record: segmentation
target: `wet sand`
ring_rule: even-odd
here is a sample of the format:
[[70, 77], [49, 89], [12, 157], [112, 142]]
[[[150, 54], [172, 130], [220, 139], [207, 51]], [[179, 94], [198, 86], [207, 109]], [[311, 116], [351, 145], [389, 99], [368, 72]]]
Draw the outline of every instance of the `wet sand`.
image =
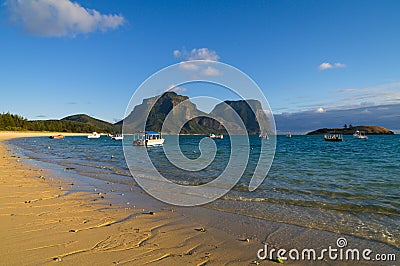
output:
[[[50, 171], [28, 163], [27, 159], [15, 157], [2, 142], [9, 138], [35, 136], [50, 136], [56, 133], [8, 133], [0, 133], [0, 239], [0, 264], [9, 265], [35, 265], [61, 263], [68, 265], [111, 265], [115, 264], [136, 265], [256, 265], [277, 265], [276, 261], [258, 260], [257, 253], [267, 242], [270, 247], [290, 249], [312, 248], [319, 249], [330, 246], [336, 247], [338, 234], [280, 223], [212, 210], [203, 207], [189, 208], [180, 208], [159, 203], [158, 207], [146, 194], [135, 195], [135, 201], [126, 206], [115, 204], [110, 195], [93, 191], [68, 193], [74, 185], [70, 179], [55, 175]], [[376, 253], [394, 253], [399, 257], [399, 249], [388, 245], [345, 235], [350, 248], [371, 249]], [[331, 261], [327, 259], [313, 263], [320, 265], [343, 264], [353, 265], [356, 261]], [[303, 261], [286, 261], [285, 264], [302, 265], [311, 263]], [[395, 265], [395, 262], [385, 262], [378, 265]]]

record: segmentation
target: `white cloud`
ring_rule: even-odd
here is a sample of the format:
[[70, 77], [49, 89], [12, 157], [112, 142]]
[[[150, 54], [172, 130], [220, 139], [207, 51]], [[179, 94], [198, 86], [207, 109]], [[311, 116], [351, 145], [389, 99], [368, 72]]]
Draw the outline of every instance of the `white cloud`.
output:
[[179, 58], [181, 56], [181, 52], [179, 50], [175, 50], [174, 49], [173, 54], [175, 58]]
[[15, 24], [21, 27], [30, 34], [41, 36], [75, 36], [79, 34], [85, 34], [99, 30], [104, 31], [111, 29], [115, 29], [122, 25], [125, 21], [124, 17], [120, 15], [105, 15], [93, 9], [88, 9], [81, 6], [77, 3], [69, 0], [6, 0], [5, 5], [9, 12], [11, 21]]
[[320, 70], [325, 70], [333, 68], [333, 67], [330, 63], [326, 62], [323, 63], [318, 66], [319, 71]]
[[[319, 98], [317, 99], [310, 98], [306, 100], [306, 104], [297, 104], [298, 101], [295, 102], [297, 110], [290, 110], [296, 112], [303, 110], [306, 110], [319, 113], [321, 106], [324, 106], [323, 110], [326, 112], [328, 110], [343, 110], [355, 108], [383, 105], [400, 104], [400, 82], [394, 82], [374, 86], [355, 88], [338, 89], [330, 91], [330, 96], [328, 101], [321, 101]], [[278, 110], [287, 110], [287, 108], [281, 108]]]
[[221, 75], [220, 71], [219, 70], [214, 68], [210, 66], [209, 66], [201, 72], [202, 76], [217, 76]]
[[360, 112], [363, 113], [368, 114], [372, 112], [367, 109], [365, 109]]
[[345, 64], [338, 62], [337, 62], [333, 64], [332, 64], [328, 62], [324, 62], [318, 66], [318, 69], [322, 71], [325, 70], [337, 68], [345, 68], [346, 66]]
[[[218, 54], [214, 51], [207, 48], [198, 48], [200, 49], [194, 48], [190, 52], [185, 49], [179, 50], [174, 50], [173, 53], [174, 57], [185, 60], [179, 63], [179, 68], [190, 73], [192, 76], [192, 78], [199, 78], [207, 76], [217, 76], [221, 75], [221, 71], [214, 67], [210, 66], [211, 62], [210, 61], [214, 62], [219, 60]], [[202, 61], [192, 62], [186, 60], [205, 60], [204, 62]]]
[[334, 92], [341, 93], [356, 93], [363, 92], [380, 91], [390, 89], [400, 89], [400, 82], [394, 82], [392, 83], [382, 84], [375, 86], [366, 87], [358, 88], [350, 88], [337, 90]]
[[400, 102], [400, 82], [395, 82], [391, 83], [383, 84], [367, 87], [353, 88], [341, 89], [333, 91], [342, 96], [341, 101], [344, 102], [350, 102], [355, 103], [359, 102], [360, 104], [364, 103], [385, 104], [391, 104]]
[[334, 68], [344, 68], [347, 66], [345, 64], [338, 62], [334, 64]]
[[178, 50], [174, 50], [173, 53], [174, 57], [177, 58], [185, 60], [201, 60], [218, 61], [220, 57], [219, 56], [214, 50], [210, 50], [207, 48], [195, 48], [190, 51], [185, 50], [187, 49]]
[[179, 64], [179, 68], [183, 70], [191, 71], [195, 71], [199, 69], [199, 65], [188, 62], [180, 62]]

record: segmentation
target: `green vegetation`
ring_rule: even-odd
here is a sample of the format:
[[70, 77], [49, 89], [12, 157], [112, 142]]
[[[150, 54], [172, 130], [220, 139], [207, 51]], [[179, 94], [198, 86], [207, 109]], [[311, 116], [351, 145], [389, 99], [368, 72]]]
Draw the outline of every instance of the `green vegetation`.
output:
[[13, 114], [7, 113], [2, 113], [4, 114], [0, 114], [0, 130], [29, 130], [26, 128], [29, 128], [29, 123], [26, 119], [21, 116]]
[[94, 118], [84, 114], [77, 114], [79, 115], [74, 115], [66, 117], [62, 119], [61, 118], [61, 122], [68, 122], [66, 121], [74, 122], [78, 122], [83, 124], [92, 126], [96, 128], [98, 129], [96, 130], [92, 130], [91, 132], [95, 131], [97, 132], [112, 133], [121, 132], [123, 126], [119, 125], [113, 124]]
[[116, 126], [110, 123], [105, 122], [97, 119], [92, 118], [86, 115], [77, 115], [70, 117], [65, 118], [61, 120], [39, 120], [29, 121], [25, 118], [21, 116], [13, 114], [8, 113], [0, 114], [0, 130], [19, 131], [44, 131], [65, 132], [84, 133], [95, 132], [93, 131], [100, 132], [109, 133], [120, 132], [120, 126]]
[[373, 135], [382, 135], [380, 134], [387, 135], [391, 135], [395, 133], [385, 128], [377, 126], [354, 126], [350, 124], [347, 128], [347, 124], [342, 128], [324, 128], [320, 129], [307, 133], [307, 135], [316, 135], [325, 134], [331, 132], [339, 133], [345, 135], [350, 135], [354, 134], [357, 130], [359, 131], [363, 131], [366, 133], [364, 134]]
[[[144, 129], [154, 131], [160, 131], [163, 129], [164, 133], [181, 134], [226, 134], [226, 130], [223, 124], [233, 130], [242, 133], [240, 126], [235, 123], [235, 118], [239, 115], [245, 126], [249, 134], [260, 134], [260, 130], [255, 113], [262, 113], [262, 108], [260, 103], [256, 100], [242, 101], [227, 101], [223, 104], [219, 103], [209, 115], [197, 109], [196, 105], [190, 101], [188, 97], [176, 94], [175, 92], [167, 92], [159, 97], [155, 97], [143, 100], [143, 103], [136, 106], [130, 115], [120, 122], [113, 124], [94, 118], [84, 114], [79, 114], [66, 117], [60, 120], [38, 120], [30, 121], [25, 118], [18, 115], [7, 113], [0, 114], [0, 130], [20, 131], [24, 130], [31, 131], [48, 131], [63, 132], [86, 133], [93, 132], [110, 133], [112, 134], [122, 132], [122, 124], [125, 123], [125, 129], [131, 132], [139, 131]], [[175, 113], [175, 118], [166, 123], [165, 128], [163, 128], [165, 119], [174, 107], [179, 104], [180, 108]], [[259, 116], [265, 120], [268, 125], [268, 117]], [[181, 128], [180, 121], [187, 121]], [[218, 121], [224, 121], [220, 124]], [[145, 114], [149, 114], [147, 118]], [[151, 110], [148, 109], [152, 106]]]

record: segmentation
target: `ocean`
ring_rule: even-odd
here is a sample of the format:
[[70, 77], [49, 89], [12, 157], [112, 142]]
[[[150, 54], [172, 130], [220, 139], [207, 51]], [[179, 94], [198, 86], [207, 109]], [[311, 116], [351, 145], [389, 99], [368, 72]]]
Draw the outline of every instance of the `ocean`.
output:
[[[258, 161], [261, 141], [257, 136], [250, 136], [250, 155], [247, 167], [242, 177], [233, 189], [221, 198], [203, 207], [280, 222], [360, 237], [385, 243], [399, 247], [400, 243], [400, 135], [372, 135], [366, 140], [353, 139], [352, 136], [344, 136], [344, 142], [325, 142], [322, 136], [301, 136], [290, 137], [278, 136], [275, 157], [267, 177], [255, 191], [248, 191], [248, 185]], [[43, 137], [14, 139], [9, 141], [12, 146], [16, 147], [19, 153], [36, 161], [56, 166], [69, 172], [95, 180], [100, 180], [131, 187], [138, 187], [126, 164], [121, 142], [103, 136], [98, 139], [88, 139], [84, 137], [67, 137], [61, 140], [53, 140]], [[221, 140], [215, 140], [217, 151], [213, 162], [201, 171], [184, 171], [174, 166], [167, 160], [162, 147], [148, 149], [149, 156], [159, 172], [171, 181], [183, 185], [198, 185], [211, 181], [223, 172], [228, 163], [230, 154], [230, 138], [226, 137]], [[180, 147], [184, 155], [191, 159], [200, 157], [199, 142], [205, 136], [179, 136]], [[143, 174], [147, 169], [133, 168], [133, 174]], [[170, 136], [165, 136], [167, 146]]]

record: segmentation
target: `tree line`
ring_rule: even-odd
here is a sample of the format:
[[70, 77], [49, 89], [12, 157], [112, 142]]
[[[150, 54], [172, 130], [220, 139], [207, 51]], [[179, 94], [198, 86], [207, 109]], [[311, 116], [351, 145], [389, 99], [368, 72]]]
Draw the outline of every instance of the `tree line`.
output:
[[81, 122], [64, 120], [40, 120], [30, 121], [23, 117], [19, 115], [7, 113], [2, 113], [4, 114], [0, 114], [0, 131], [44, 131], [63, 132], [86, 133], [92, 132], [96, 131], [97, 132], [112, 133], [116, 130], [113, 126], [103, 128], [90, 124]]

